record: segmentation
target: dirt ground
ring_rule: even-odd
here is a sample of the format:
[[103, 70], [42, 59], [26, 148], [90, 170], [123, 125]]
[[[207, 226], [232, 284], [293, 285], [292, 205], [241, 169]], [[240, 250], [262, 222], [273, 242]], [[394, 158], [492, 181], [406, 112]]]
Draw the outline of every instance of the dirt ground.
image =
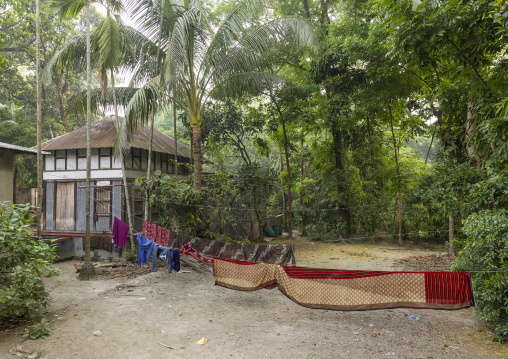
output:
[[[187, 260], [182, 264], [182, 272], [169, 274], [162, 269], [153, 274], [146, 268], [108, 268], [95, 281], [83, 282], [78, 280], [73, 265], [77, 261], [67, 261], [56, 264], [63, 272], [57, 279], [61, 283], [51, 294], [54, 300], [49, 317], [52, 331], [48, 339], [29, 340], [21, 338], [24, 328], [20, 327], [0, 333], [0, 358], [16, 358], [9, 354], [9, 349], [19, 344], [37, 351], [43, 359], [73, 358], [346, 358], [508, 358], [508, 346], [491, 342], [488, 331], [473, 314], [473, 309], [450, 311], [403, 309], [356, 312], [342, 312], [304, 308], [294, 303], [276, 289], [242, 292], [216, 286], [209, 267]], [[388, 242], [343, 244], [313, 243], [301, 239], [296, 241], [296, 263], [302, 266], [349, 269], [384, 270], [447, 270], [452, 259], [440, 250], [429, 251], [411, 247], [399, 247]], [[101, 336], [93, 335], [99, 328], [104, 332]], [[208, 339], [204, 345], [196, 344], [202, 338]], [[418, 316], [419, 320], [408, 319], [413, 315]]]

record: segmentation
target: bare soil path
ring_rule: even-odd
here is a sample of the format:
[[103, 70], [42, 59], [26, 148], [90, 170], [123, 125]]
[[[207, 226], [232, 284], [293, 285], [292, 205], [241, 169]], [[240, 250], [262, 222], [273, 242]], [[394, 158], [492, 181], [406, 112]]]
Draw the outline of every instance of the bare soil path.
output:
[[[187, 272], [167, 274], [161, 267], [157, 273], [151, 273], [146, 269], [136, 269], [138, 277], [132, 278], [132, 270], [127, 268], [111, 269], [97, 280], [86, 282], [78, 281], [73, 265], [75, 260], [56, 264], [64, 272], [58, 279], [62, 284], [50, 294], [54, 299], [50, 320], [52, 332], [48, 339], [26, 340], [20, 337], [23, 327], [0, 334], [0, 358], [16, 358], [9, 354], [9, 349], [20, 344], [35, 350], [45, 359], [78, 358], [317, 358], [508, 358], [508, 346], [491, 342], [487, 330], [473, 314], [473, 309], [454, 311], [442, 311], [403, 309], [356, 312], [341, 312], [304, 308], [294, 303], [277, 290], [261, 290], [254, 292], [240, 292], [216, 286], [209, 268], [203, 265], [191, 263], [181, 269]], [[298, 265], [329, 268], [394, 270], [446, 270], [451, 262], [444, 252], [407, 247], [400, 248], [389, 243], [362, 243], [346, 244], [314, 243], [296, 239], [296, 256]], [[201, 337], [208, 339], [204, 345], [196, 344]], [[104, 332], [100, 337], [92, 334], [100, 328]], [[412, 315], [418, 316], [421, 320], [409, 320]]]

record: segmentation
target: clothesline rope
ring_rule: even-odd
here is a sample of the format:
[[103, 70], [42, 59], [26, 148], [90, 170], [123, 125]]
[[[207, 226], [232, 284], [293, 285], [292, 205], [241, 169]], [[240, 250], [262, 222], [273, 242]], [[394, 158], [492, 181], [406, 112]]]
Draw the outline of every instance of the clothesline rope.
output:
[[[470, 273], [508, 273], [508, 270], [499, 270], [497, 271], [467, 271]], [[386, 236], [395, 236], [393, 235], [378, 235], [380, 236], [370, 237], [360, 237], [354, 238], [355, 240], [360, 239], [369, 239], [381, 237]], [[448, 230], [443, 230], [443, 231], [423, 232], [426, 233], [441, 232], [445, 232]], [[114, 217], [114, 214], [111, 212], [106, 208], [104, 209], [107, 211]], [[330, 241], [321, 241], [319, 242], [326, 243], [333, 243]], [[139, 217], [133, 215], [134, 217], [139, 219], [143, 221], [143, 219]], [[115, 207], [111, 205], [112, 208], [118, 209], [120, 208]], [[121, 209], [119, 210], [125, 213], [127, 212]], [[413, 233], [404, 233], [408, 235]], [[418, 234], [418, 232], [416, 232], [412, 234]], [[138, 234], [140, 234], [138, 232], [134, 231]]]
[[[369, 205], [364, 205], [344, 207], [328, 208], [294, 208], [290, 211], [282, 208], [282, 212], [305, 212], [328, 211], [336, 211], [346, 209], [362, 208], [367, 207], [371, 207], [378, 206], [378, 208], [387, 208], [376, 204]], [[172, 204], [176, 204], [184, 206], [192, 207], [209, 208], [214, 209], [233, 210], [233, 207], [218, 206], [214, 206], [195, 204], [189, 204], [173, 201], [165, 201], [165, 203]], [[131, 199], [145, 200], [145, 196], [136, 196], [132, 194], [128, 194]], [[421, 212], [419, 209], [414, 208], [412, 209], [406, 209], [403, 211], [404, 213]], [[253, 208], [234, 208], [235, 211], [253, 211]], [[96, 187], [95, 191], [108, 191], [107, 189], [97, 188]]]
[[[397, 234], [384, 234], [386, 235], [367, 236], [350, 238], [354, 240], [371, 239], [377, 239], [381, 237], [391, 237], [399, 235]], [[403, 233], [403, 235], [419, 235], [435, 233], [440, 233], [449, 232], [449, 230], [437, 230], [437, 231], [415, 232]], [[128, 213], [124, 210], [120, 208], [116, 207], [111, 204], [111, 208], [117, 209], [118, 210], [126, 214]], [[319, 242], [326, 243], [334, 243], [338, 241], [338, 240], [334, 241], [321, 241]], [[144, 219], [140, 217], [133, 215], [132, 214], [133, 217], [138, 219], [142, 221], [144, 221]], [[106, 208], [104, 209], [114, 217], [114, 214]], [[103, 207], [105, 206], [101, 203], [99, 203], [95, 198], [93, 199]], [[455, 232], [461, 231], [461, 229], [454, 229], [454, 233]]]

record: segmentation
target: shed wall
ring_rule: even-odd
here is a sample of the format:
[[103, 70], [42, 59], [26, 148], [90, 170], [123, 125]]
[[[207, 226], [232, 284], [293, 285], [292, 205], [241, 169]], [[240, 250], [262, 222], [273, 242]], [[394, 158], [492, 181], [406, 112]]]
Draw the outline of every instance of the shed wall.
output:
[[6, 201], [13, 202], [13, 165], [14, 155], [12, 151], [6, 151], [0, 150], [0, 202]]

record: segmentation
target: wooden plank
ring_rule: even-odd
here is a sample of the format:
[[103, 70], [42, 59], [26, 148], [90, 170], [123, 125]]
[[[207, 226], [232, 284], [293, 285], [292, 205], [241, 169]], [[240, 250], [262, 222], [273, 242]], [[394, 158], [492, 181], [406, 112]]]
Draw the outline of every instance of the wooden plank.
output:
[[75, 182], [57, 182], [56, 200], [55, 202], [56, 206], [55, 221], [55, 229], [62, 230], [74, 230], [76, 226], [75, 225]]

